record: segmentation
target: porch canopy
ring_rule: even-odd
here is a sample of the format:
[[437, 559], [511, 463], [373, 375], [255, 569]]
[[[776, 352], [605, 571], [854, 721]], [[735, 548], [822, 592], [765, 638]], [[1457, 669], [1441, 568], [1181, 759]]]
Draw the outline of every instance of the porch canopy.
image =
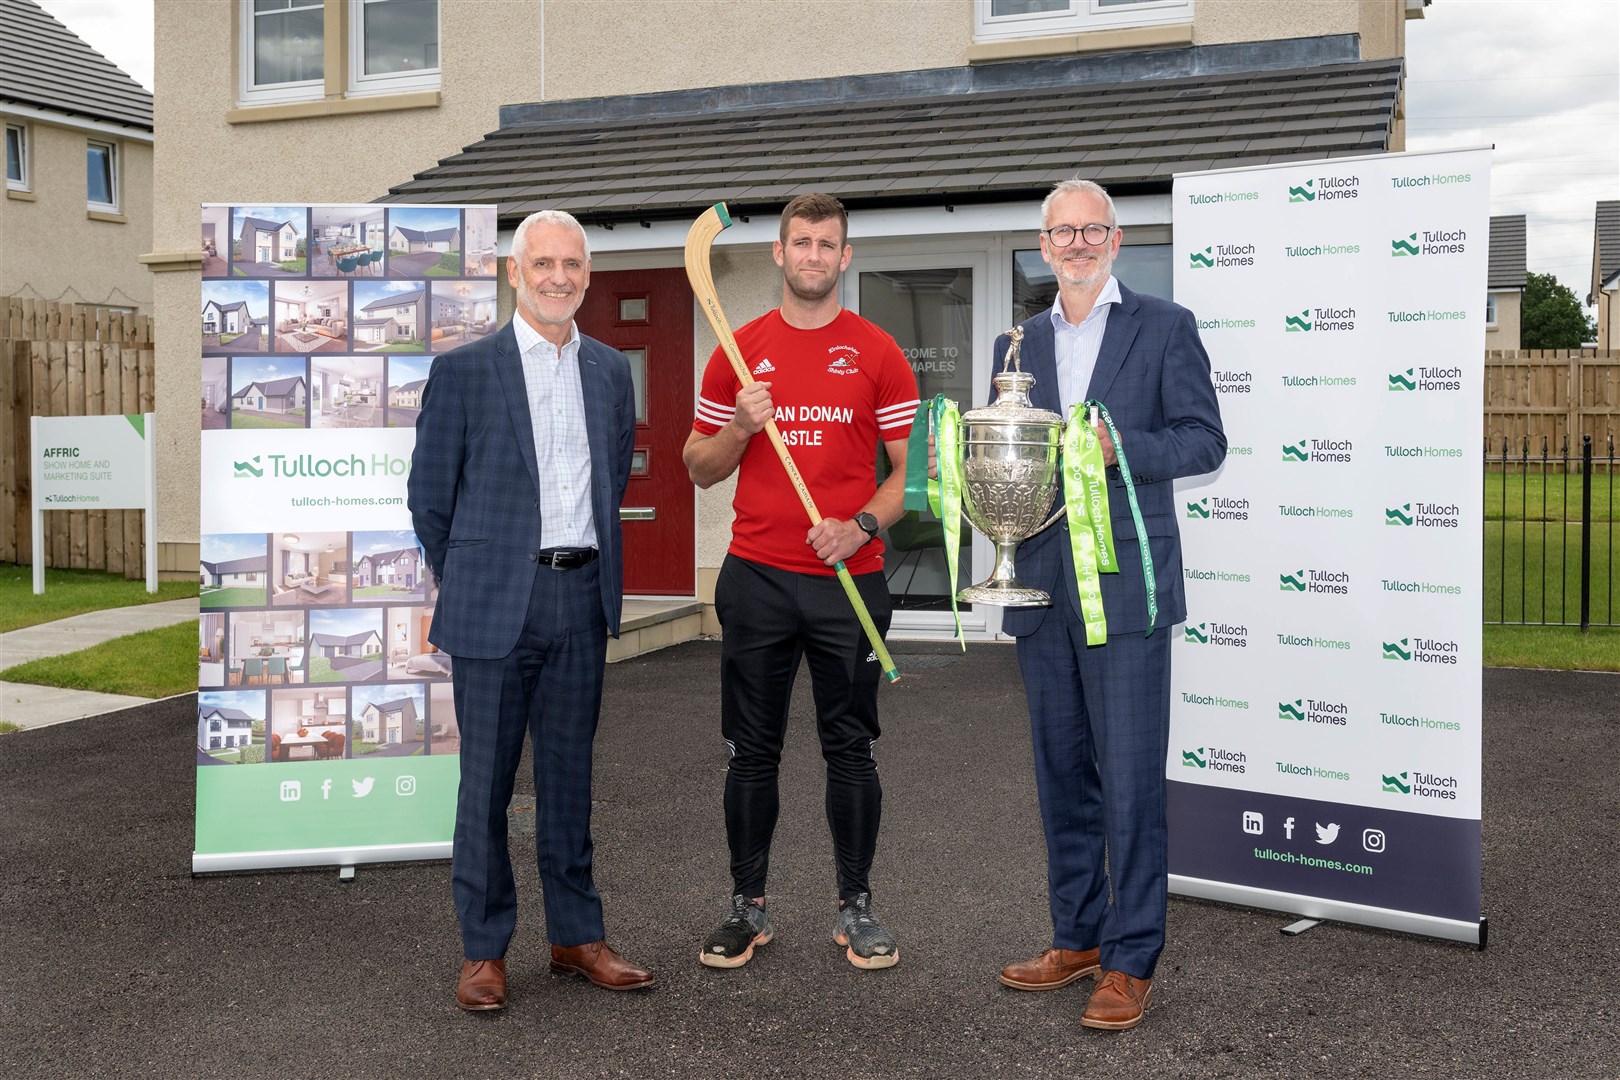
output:
[[497, 203], [503, 228], [540, 209], [565, 208], [589, 226], [685, 219], [722, 200], [736, 216], [774, 213], [796, 194], [822, 190], [839, 196], [851, 210], [998, 203], [1043, 197], [1054, 182], [1079, 174], [1124, 195], [1166, 193], [1176, 172], [1384, 152], [1390, 148], [1400, 97], [1403, 60], [1361, 61], [1355, 35], [1040, 60], [956, 68], [506, 106], [497, 131], [391, 190], [380, 202]]

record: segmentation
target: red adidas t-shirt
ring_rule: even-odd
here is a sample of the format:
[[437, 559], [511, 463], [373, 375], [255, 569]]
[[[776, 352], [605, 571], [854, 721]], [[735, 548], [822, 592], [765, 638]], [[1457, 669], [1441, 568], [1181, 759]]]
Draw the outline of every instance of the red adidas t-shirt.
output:
[[[876, 488], [875, 464], [879, 443], [907, 438], [919, 403], [916, 379], [893, 338], [874, 324], [845, 309], [827, 326], [811, 330], [794, 329], [775, 309], [737, 331], [738, 348], [757, 381], [770, 382], [777, 426], [822, 516], [848, 520], [868, 503]], [[753, 438], [739, 465], [731, 552], [743, 558], [789, 571], [829, 575], [835, 572], [819, 560], [805, 538], [811, 523], [768, 436], [763, 430]], [[694, 430], [712, 437], [732, 418], [740, 384], [722, 350], [714, 351], [703, 375]], [[882, 570], [882, 542], [876, 539], [856, 551], [845, 563], [851, 574]]]

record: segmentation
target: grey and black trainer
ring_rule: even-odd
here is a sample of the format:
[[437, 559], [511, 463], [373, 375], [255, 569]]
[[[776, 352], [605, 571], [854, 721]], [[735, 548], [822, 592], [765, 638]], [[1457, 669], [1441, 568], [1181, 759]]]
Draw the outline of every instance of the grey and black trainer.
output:
[[755, 947], [769, 943], [773, 935], [773, 930], [765, 909], [741, 894], [733, 896], [730, 911], [724, 920], [705, 940], [699, 958], [704, 965], [720, 968], [735, 968], [744, 965], [752, 958]]
[[899, 952], [897, 942], [880, 924], [873, 910], [870, 893], [860, 893], [841, 907], [838, 914], [834, 938], [836, 943], [847, 947], [846, 956], [851, 964], [861, 969], [878, 969], [893, 966], [898, 962]]

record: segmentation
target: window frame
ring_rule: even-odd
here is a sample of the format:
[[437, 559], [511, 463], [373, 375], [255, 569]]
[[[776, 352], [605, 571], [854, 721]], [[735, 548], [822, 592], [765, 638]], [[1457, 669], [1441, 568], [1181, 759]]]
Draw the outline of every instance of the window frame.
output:
[[86, 153], [95, 148], [101, 148], [107, 151], [108, 169], [109, 202], [99, 202], [90, 196], [87, 172], [86, 204], [89, 211], [113, 214], [121, 214], [121, 187], [119, 142], [109, 139], [86, 139]]
[[364, 97], [436, 90], [440, 89], [442, 66], [442, 0], [435, 0], [435, 17], [438, 31], [439, 65], [433, 68], [405, 73], [398, 72], [369, 75], [365, 73], [365, 8], [370, 3], [379, 3], [385, 0], [350, 0], [346, 6], [348, 52], [344, 81], [346, 97]]
[[[254, 48], [256, 17], [252, 0], [238, 0], [238, 58], [239, 74], [236, 103], [242, 106], [267, 105], [316, 100], [325, 97], [325, 74], [321, 78], [256, 86], [253, 81]], [[323, 51], [329, 30], [321, 0], [302, 0], [306, 8], [322, 12], [322, 39]]]
[[[8, 121], [5, 126], [7, 134], [8, 171], [6, 186], [8, 191], [30, 192], [32, 189], [30, 171], [30, 130], [27, 124]], [[9, 174], [10, 142], [9, 136], [12, 131], [17, 131], [19, 179], [13, 180]]]
[[974, 0], [974, 42], [985, 42], [1193, 22], [1193, 0], [1136, 0], [1127, 6], [1105, 7], [1100, 0], [1067, 0], [1067, 10], [998, 16], [992, 14], [994, 0]]
[[1485, 324], [1487, 328], [1496, 328], [1498, 324], [1498, 294], [1493, 291], [1488, 291], [1486, 299]]

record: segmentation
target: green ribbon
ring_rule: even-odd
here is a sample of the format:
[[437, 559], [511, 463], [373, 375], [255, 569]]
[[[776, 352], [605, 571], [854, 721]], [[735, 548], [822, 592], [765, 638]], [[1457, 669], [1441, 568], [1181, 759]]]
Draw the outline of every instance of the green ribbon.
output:
[[1149, 619], [1146, 636], [1152, 635], [1157, 619], [1156, 585], [1150, 546], [1122, 439], [1105, 406], [1096, 400], [1073, 405], [1063, 440], [1063, 486], [1077, 588], [1088, 644], [1103, 644], [1108, 636], [1100, 591], [1100, 573], [1118, 573], [1119, 567], [1113, 541], [1107, 486], [1100, 441], [1087, 413], [1095, 407], [1111, 438], [1138, 538]]
[[[960, 544], [963, 479], [962, 475], [960, 414], [956, 402], [937, 394], [932, 401], [922, 403], [914, 418], [908, 445], [904, 506], [907, 510], [930, 511], [942, 522], [949, 594], [956, 638], [965, 652], [965, 642], [956, 593]], [[938, 479], [928, 478], [928, 444], [931, 435], [935, 444]]]

